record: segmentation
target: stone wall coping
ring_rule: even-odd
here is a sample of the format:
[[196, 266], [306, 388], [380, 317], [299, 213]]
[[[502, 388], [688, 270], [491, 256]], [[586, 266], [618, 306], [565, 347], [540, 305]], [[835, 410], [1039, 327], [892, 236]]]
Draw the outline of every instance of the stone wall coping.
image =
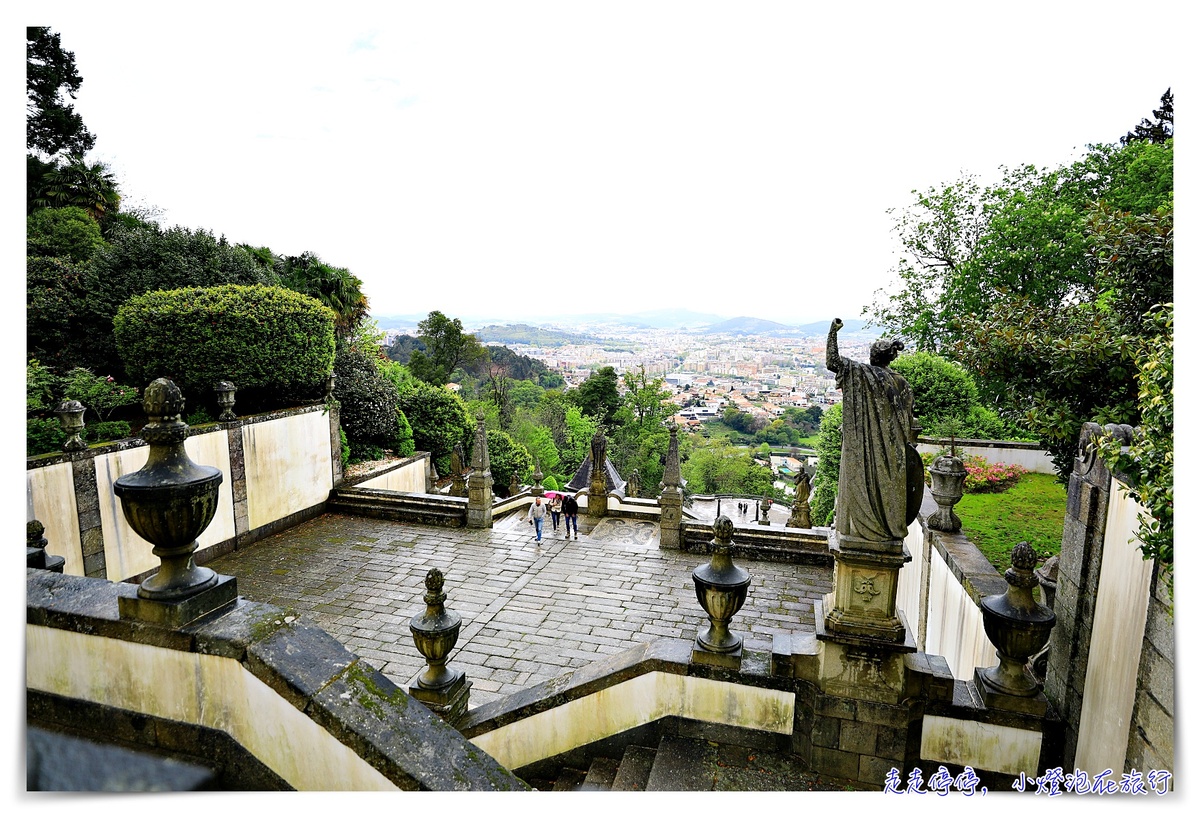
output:
[[416, 452], [411, 456], [390, 462], [369, 472], [351, 479], [344, 479], [341, 485], [346, 488], [352, 488], [363, 482], [376, 478], [407, 466], [419, 461], [431, 458], [430, 452]]
[[[992, 448], [1003, 449], [1014, 449], [1044, 452], [1044, 448], [1040, 443], [1027, 441], [1011, 441], [980, 439], [954, 438], [954, 446], [959, 447]], [[949, 446], [951, 442], [950, 438], [922, 437], [917, 438], [917, 443], [938, 446]]]
[[[113, 453], [148, 446], [141, 437], [131, 437], [115, 441], [110, 441], [91, 445], [85, 450], [77, 452], [54, 452], [27, 457], [27, 470], [46, 467], [87, 458], [93, 459]], [[188, 437], [190, 437], [277, 420], [282, 418], [318, 412], [328, 413], [328, 405], [321, 403], [241, 417], [229, 422], [215, 421], [188, 427]]]
[[239, 662], [249, 672], [305, 714], [401, 788], [435, 790], [527, 790], [523, 782], [337, 640], [292, 611], [239, 598], [233, 606], [175, 631], [118, 617], [118, 597], [136, 597], [137, 585], [27, 569], [27, 624], [186, 652], [219, 656]]

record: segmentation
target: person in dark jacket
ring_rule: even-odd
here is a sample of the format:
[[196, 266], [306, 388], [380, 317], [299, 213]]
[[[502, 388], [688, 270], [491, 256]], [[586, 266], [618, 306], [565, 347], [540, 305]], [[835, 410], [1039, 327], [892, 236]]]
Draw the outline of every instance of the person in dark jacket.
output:
[[567, 494], [563, 500], [562, 505], [562, 509], [565, 519], [565, 533], [564, 538], [570, 538], [572, 527], [574, 527], [575, 535], [575, 539], [578, 539], [578, 526], [577, 519], [579, 508], [576, 498], [573, 494]]

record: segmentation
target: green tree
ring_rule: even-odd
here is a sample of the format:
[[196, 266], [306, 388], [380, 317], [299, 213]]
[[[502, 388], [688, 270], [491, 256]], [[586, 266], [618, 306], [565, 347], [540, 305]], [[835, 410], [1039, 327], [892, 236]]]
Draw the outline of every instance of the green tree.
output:
[[94, 146], [95, 140], [67, 98], [74, 99], [82, 83], [75, 61], [74, 53], [62, 48], [60, 35], [46, 27], [27, 27], [27, 148], [50, 157], [63, 153], [84, 154]]
[[[322, 261], [315, 253], [306, 252], [298, 256], [288, 256], [276, 259], [275, 269], [283, 286], [314, 298], [334, 311], [336, 317], [335, 329], [340, 336], [344, 336], [362, 323], [368, 316], [369, 300], [362, 290], [362, 281], [347, 269], [330, 265]], [[267, 248], [248, 248], [247, 252], [260, 265], [272, 255]]]
[[694, 445], [681, 470], [690, 493], [697, 494], [740, 494], [750, 496], [757, 496], [770, 491], [773, 479], [770, 469], [756, 464], [748, 451], [731, 445], [725, 439], [720, 438]]
[[[123, 363], [117, 353], [113, 332], [113, 320], [119, 307], [131, 297], [152, 291], [231, 284], [247, 285], [276, 283], [277, 277], [265, 275], [246, 252], [207, 231], [150, 226], [116, 231], [108, 235], [109, 245], [95, 254], [90, 264], [79, 269], [79, 277], [56, 291], [74, 317], [72, 353], [75, 357], [63, 363], [69, 367], [78, 365], [117, 376], [124, 372]], [[44, 361], [55, 357], [51, 339], [42, 337], [41, 322], [46, 316], [31, 311], [27, 317], [30, 351]], [[28, 267], [31, 277], [36, 265], [30, 262]], [[52, 327], [55, 319], [50, 315], [49, 323]]]
[[639, 365], [638, 370], [624, 373], [623, 379], [626, 390], [624, 404], [629, 407], [634, 421], [640, 426], [650, 423], [659, 423], [677, 409], [676, 405], [664, 403], [672, 396], [670, 390], [664, 388], [664, 379], [660, 377], [652, 378], [647, 376], [644, 365]]
[[426, 382], [440, 385], [446, 383], [451, 374], [461, 365], [467, 365], [483, 359], [485, 351], [473, 335], [464, 333], [460, 318], [450, 319], [438, 310], [429, 313], [428, 317], [418, 324], [419, 339], [425, 347], [425, 351], [413, 350], [408, 366], [415, 377]]
[[956, 348], [956, 354], [979, 377], [999, 406], [1015, 417], [1050, 451], [1061, 481], [1066, 482], [1072, 469], [1079, 430], [1084, 422], [1136, 424], [1138, 419], [1136, 351], [1140, 342], [1164, 343], [1154, 322], [1133, 326], [1129, 316], [1145, 301], [1147, 293], [1170, 296], [1173, 271], [1172, 209], [1168, 207], [1147, 218], [1113, 218], [1102, 209], [1096, 210], [1102, 231], [1094, 236], [1093, 252], [1103, 255], [1094, 299], [1051, 307], [1039, 306], [1020, 298], [997, 306], [989, 314], [964, 320], [968, 336]]
[[27, 256], [38, 256], [55, 257], [78, 263], [85, 262], [106, 245], [98, 225], [85, 209], [75, 207], [37, 209], [27, 217]]
[[813, 481], [813, 488], [811, 498], [811, 517], [815, 526], [832, 526], [840, 468], [840, 461], [842, 437], [842, 405], [839, 403], [826, 410], [822, 418], [816, 446], [818, 459]]
[[581, 383], [579, 387], [570, 393], [584, 414], [598, 418], [605, 427], [611, 427], [615, 414], [621, 403], [618, 387], [619, 379], [613, 366], [605, 366], [600, 368]]
[[462, 443], [465, 451], [470, 449], [475, 425], [464, 402], [459, 396], [442, 386], [437, 386], [415, 379], [409, 389], [400, 394], [399, 407], [411, 426], [416, 450], [430, 452], [440, 473], [449, 473], [449, 455], [456, 443]]
[[1139, 125], [1119, 140], [1123, 146], [1132, 142], [1143, 141], [1159, 144], [1163, 143], [1174, 136], [1173, 115], [1173, 95], [1169, 87], [1161, 97], [1160, 102], [1161, 107], [1152, 112], [1156, 120], [1152, 122], [1144, 117]]
[[[339, 417], [342, 428], [346, 432], [353, 457], [357, 457], [365, 447], [398, 447], [401, 438], [399, 394], [395, 384], [382, 372], [378, 363], [379, 353], [375, 350], [351, 343], [343, 339], [338, 342], [334, 365], [334, 396], [340, 404]], [[408, 442], [412, 444], [412, 429], [408, 428]]]
[[919, 351], [900, 355], [890, 364], [891, 368], [905, 378], [913, 392], [914, 414], [926, 429], [931, 429], [934, 424], [944, 419], [964, 420], [971, 407], [979, 402], [978, 389], [971, 376], [961, 367], [935, 354]]
[[507, 496], [508, 486], [513, 475], [516, 475], [519, 482], [525, 482], [533, 470], [533, 458], [523, 445], [519, 443], [506, 433], [499, 430], [487, 430], [488, 451], [495, 491], [501, 496]]
[[1168, 570], [1169, 582], [1173, 571], [1173, 489], [1174, 485], [1173, 410], [1173, 302], [1152, 310], [1145, 319], [1150, 326], [1146, 336], [1135, 341], [1134, 357], [1138, 368], [1138, 404], [1141, 417], [1141, 426], [1131, 445], [1124, 449], [1119, 441], [1111, 438], [1101, 442], [1100, 454], [1110, 467], [1123, 473], [1128, 480], [1130, 496], [1146, 510], [1139, 514], [1138, 540], [1145, 559], [1158, 559]]
[[118, 210], [121, 198], [114, 175], [104, 162], [86, 162], [81, 156], [70, 156], [65, 162], [47, 171], [42, 177], [39, 190], [35, 193], [34, 204], [40, 207], [81, 207], [99, 223]]
[[1134, 144], [1121, 149], [1095, 145], [1077, 163], [1053, 169], [1004, 168], [1001, 182], [982, 187], [973, 175], [918, 195], [915, 204], [893, 213], [902, 250], [891, 291], [879, 291], [869, 313], [874, 323], [898, 333], [921, 350], [946, 353], [965, 335], [960, 323], [967, 317], [985, 314], [995, 304], [1018, 296], [1037, 306], [1065, 304], [1088, 296], [1096, 273], [1095, 259], [1088, 252], [1088, 217], [1091, 204], [1102, 197], [1113, 206], [1141, 216], [1167, 203], [1172, 194], [1172, 145]]

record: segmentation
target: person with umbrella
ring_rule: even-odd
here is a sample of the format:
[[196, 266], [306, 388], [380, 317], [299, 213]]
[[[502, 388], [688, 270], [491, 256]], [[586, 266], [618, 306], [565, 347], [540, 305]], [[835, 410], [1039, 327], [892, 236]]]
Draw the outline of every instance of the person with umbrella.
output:
[[553, 534], [557, 534], [560, 516], [563, 506], [563, 500], [562, 495], [557, 492], [552, 491], [546, 493], [550, 501], [549, 508], [552, 521]]

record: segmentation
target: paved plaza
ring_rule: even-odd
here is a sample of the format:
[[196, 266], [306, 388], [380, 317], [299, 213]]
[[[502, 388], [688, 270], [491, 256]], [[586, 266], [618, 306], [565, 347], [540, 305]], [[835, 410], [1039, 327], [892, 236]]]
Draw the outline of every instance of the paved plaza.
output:
[[[425, 665], [414, 645], [408, 625], [410, 617], [424, 612], [424, 577], [435, 566], [445, 573], [446, 607], [462, 615], [462, 630], [449, 662], [472, 682], [471, 707], [547, 680], [638, 643], [665, 637], [689, 636], [708, 623], [696, 597], [690, 572], [708, 558], [659, 548], [657, 523], [613, 518], [602, 520], [592, 529], [582, 514], [580, 538], [568, 540], [553, 532], [548, 514], [543, 543], [535, 543], [531, 527], [516, 515], [497, 521], [491, 530], [453, 529], [329, 513], [208, 563], [219, 573], [236, 576], [241, 597], [294, 610], [331, 634], [406, 689]], [[773, 634], [814, 628], [813, 601], [831, 590], [832, 568], [737, 559], [752, 575], [747, 602], [730, 626], [752, 649], [769, 650]]]

